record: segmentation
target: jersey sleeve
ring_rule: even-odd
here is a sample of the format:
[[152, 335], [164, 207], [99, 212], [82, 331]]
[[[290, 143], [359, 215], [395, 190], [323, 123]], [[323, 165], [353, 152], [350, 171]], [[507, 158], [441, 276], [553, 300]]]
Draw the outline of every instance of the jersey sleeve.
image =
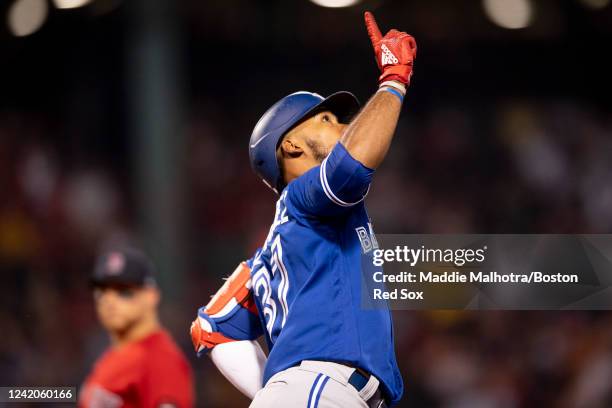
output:
[[323, 161], [321, 165], [311, 169], [290, 183], [287, 188], [289, 201], [300, 211], [311, 216], [331, 216], [341, 214], [365, 199], [371, 182], [374, 171], [353, 158], [342, 144], [338, 142], [327, 157]]
[[196, 320], [192, 323], [190, 330], [193, 344], [198, 356], [205, 354], [218, 344], [234, 341], [247, 340], [253, 340], [261, 336], [263, 332], [251, 288], [250, 266], [248, 262], [241, 263], [207, 305], [199, 309]]

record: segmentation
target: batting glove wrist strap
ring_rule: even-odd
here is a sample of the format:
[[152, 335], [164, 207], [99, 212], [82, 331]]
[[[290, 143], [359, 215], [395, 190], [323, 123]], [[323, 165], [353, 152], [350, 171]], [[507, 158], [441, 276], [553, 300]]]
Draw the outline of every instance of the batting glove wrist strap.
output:
[[386, 87], [392, 88], [396, 90], [401, 93], [402, 96], [405, 96], [406, 92], [406, 87], [403, 83], [396, 81], [385, 81], [381, 83], [380, 82], [379, 89], [387, 88]]

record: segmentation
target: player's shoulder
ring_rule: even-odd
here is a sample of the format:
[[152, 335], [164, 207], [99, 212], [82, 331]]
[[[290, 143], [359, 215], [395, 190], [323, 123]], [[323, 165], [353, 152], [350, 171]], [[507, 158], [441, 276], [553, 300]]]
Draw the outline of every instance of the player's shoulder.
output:
[[170, 334], [165, 329], [161, 329], [151, 334], [140, 343], [140, 349], [149, 351], [155, 350], [156, 352], [163, 351], [174, 352], [178, 352], [178, 347], [176, 343]]

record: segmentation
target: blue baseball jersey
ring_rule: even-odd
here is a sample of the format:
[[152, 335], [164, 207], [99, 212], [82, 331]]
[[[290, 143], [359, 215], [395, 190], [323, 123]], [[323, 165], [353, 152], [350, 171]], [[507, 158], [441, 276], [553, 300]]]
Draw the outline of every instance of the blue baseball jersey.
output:
[[287, 185], [276, 204], [276, 214], [265, 243], [248, 262], [251, 269], [251, 289], [255, 299], [260, 321], [242, 309], [215, 323], [215, 329], [237, 340], [257, 338], [263, 331], [266, 337], [270, 351], [264, 375], [264, 385], [274, 374], [298, 364], [303, 360], [317, 360], [338, 362], [361, 368], [375, 375], [392, 403], [397, 403], [403, 392], [403, 384], [394, 353], [393, 330], [391, 314], [387, 308], [366, 309], [361, 306], [362, 280], [374, 272], [371, 259], [376, 242], [363, 200], [369, 187], [373, 172], [352, 157], [341, 143], [337, 144], [322, 164], [310, 170]]

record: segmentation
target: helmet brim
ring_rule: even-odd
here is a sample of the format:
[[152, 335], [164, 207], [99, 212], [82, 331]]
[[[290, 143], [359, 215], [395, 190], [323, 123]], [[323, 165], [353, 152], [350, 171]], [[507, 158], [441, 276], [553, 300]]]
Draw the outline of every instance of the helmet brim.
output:
[[313, 107], [307, 112], [303, 116], [299, 123], [313, 116], [319, 112], [328, 110], [334, 114], [341, 123], [349, 123], [360, 110], [360, 104], [357, 98], [352, 93], [345, 91], [340, 91], [330, 95], [318, 104]]

